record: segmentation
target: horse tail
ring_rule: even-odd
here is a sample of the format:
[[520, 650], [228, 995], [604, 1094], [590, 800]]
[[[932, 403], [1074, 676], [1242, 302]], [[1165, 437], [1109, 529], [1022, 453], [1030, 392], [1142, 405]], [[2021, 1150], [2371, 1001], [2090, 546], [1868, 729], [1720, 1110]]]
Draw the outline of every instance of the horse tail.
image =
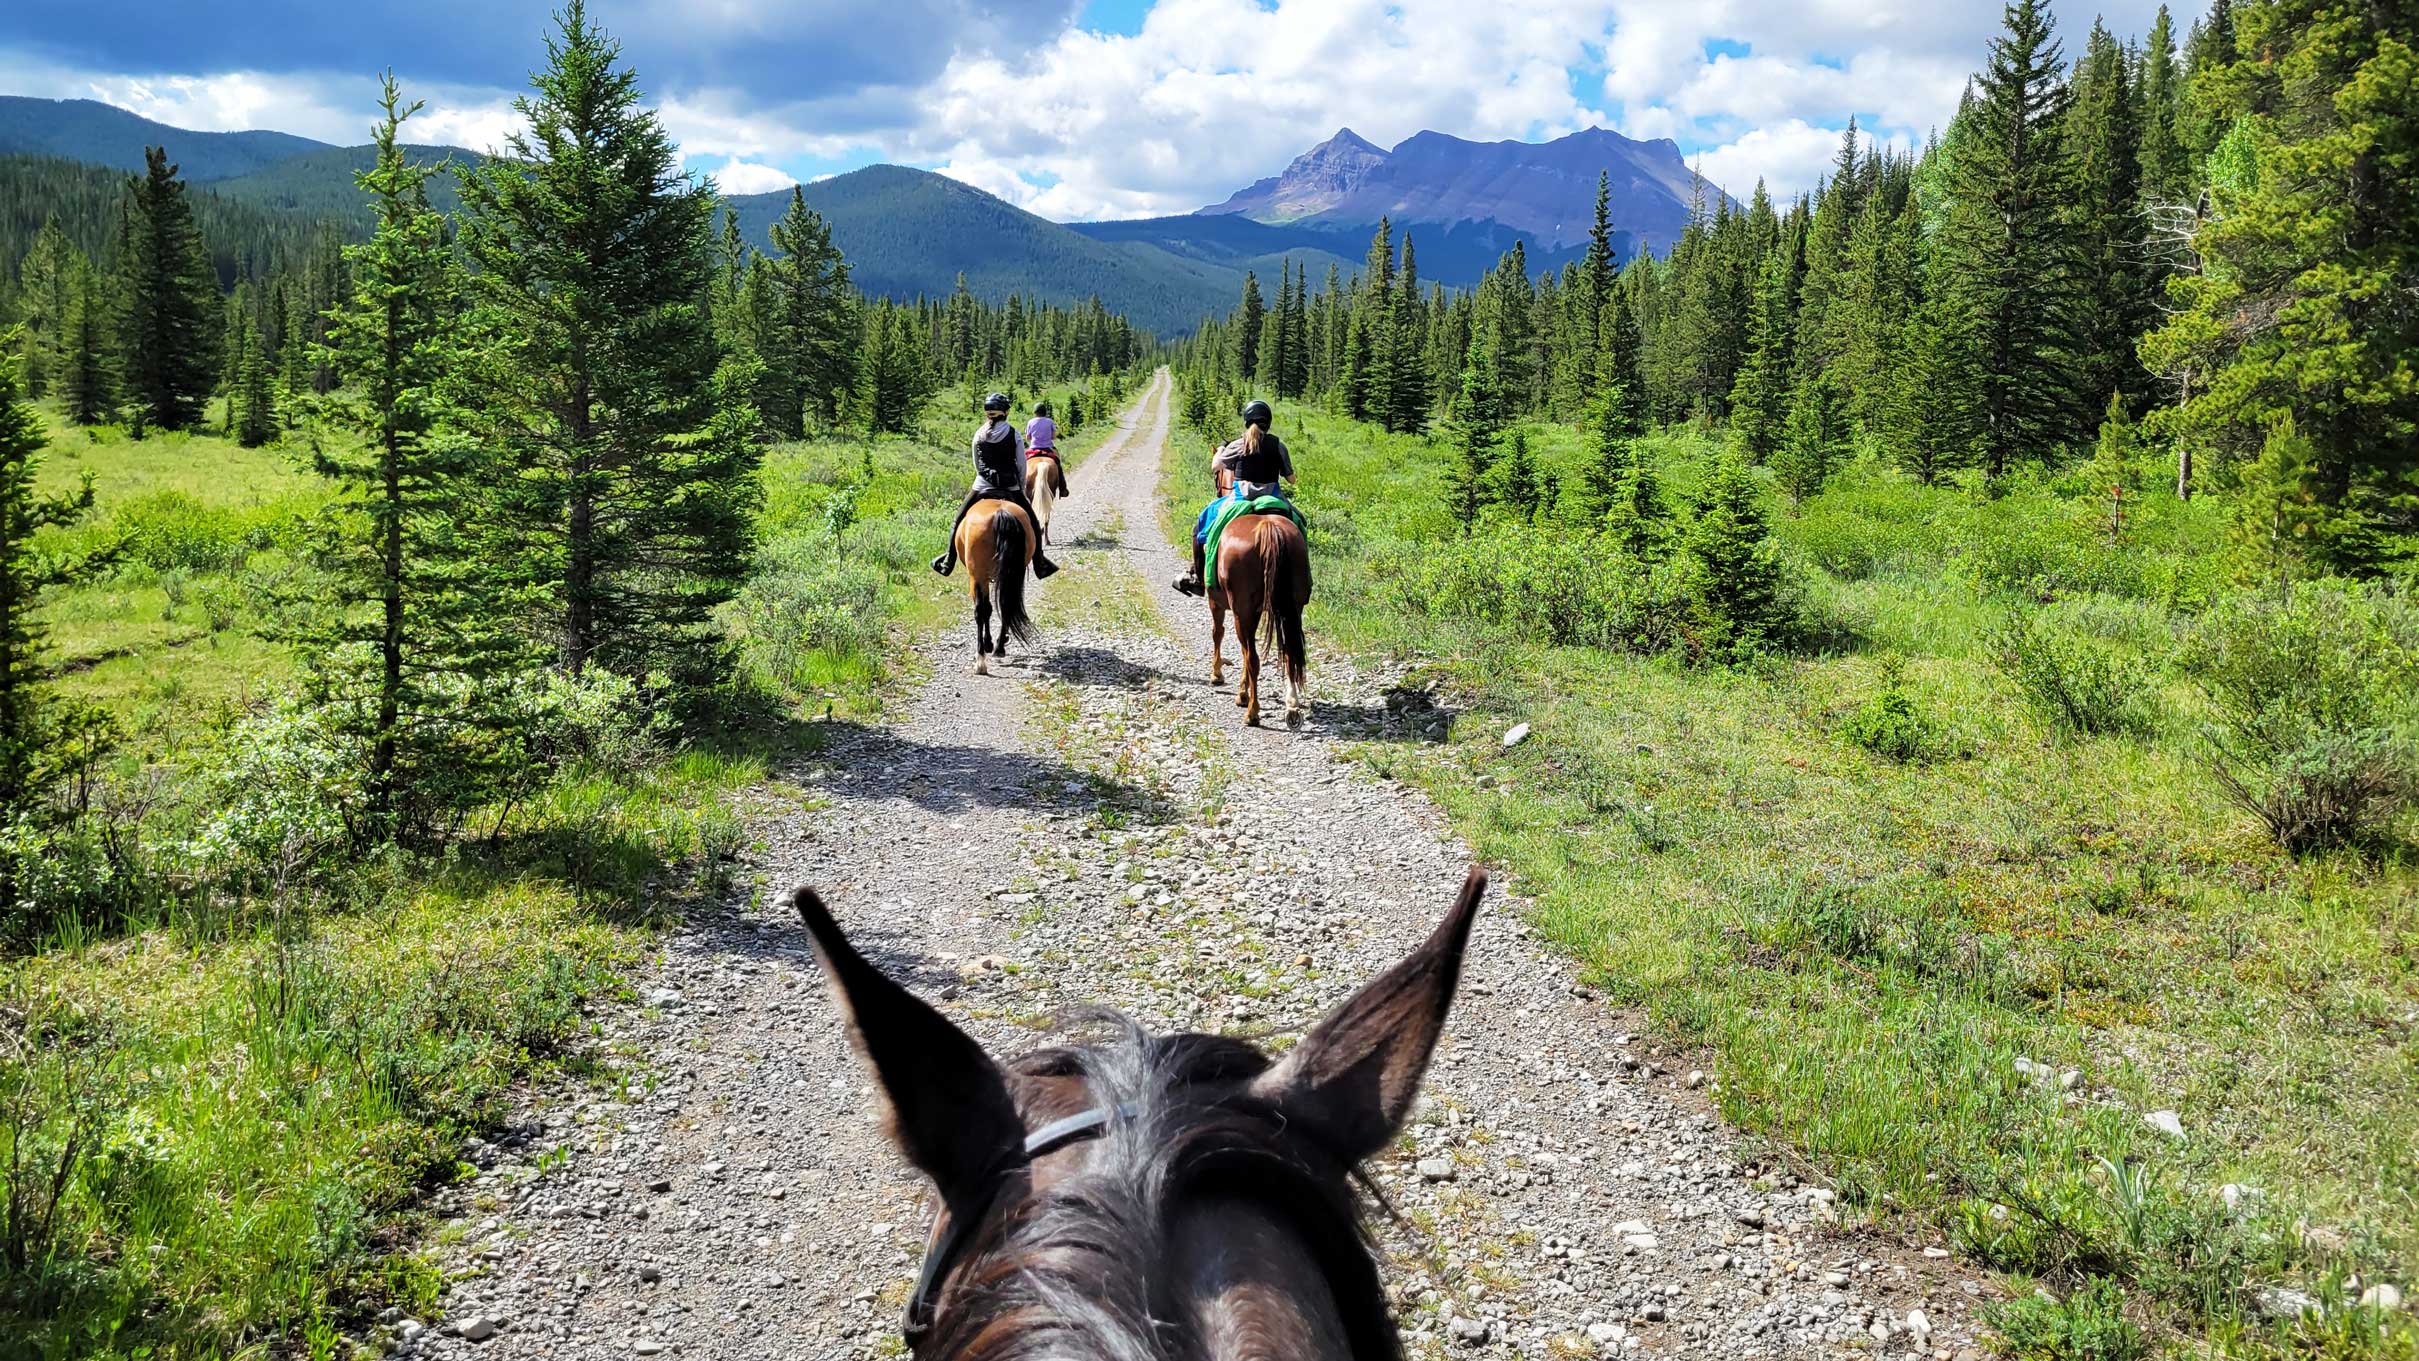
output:
[[1261, 614], [1257, 645], [1262, 656], [1274, 653], [1280, 645], [1282, 631], [1280, 620], [1283, 609], [1278, 592], [1281, 581], [1282, 552], [1281, 537], [1273, 522], [1274, 516], [1263, 520], [1254, 538], [1262, 569]]
[[[1276, 621], [1277, 632], [1290, 673], [1299, 681], [1306, 669], [1306, 642], [1303, 613], [1310, 589], [1307, 541], [1289, 521], [1278, 536], [1277, 552], [1270, 554], [1268, 607], [1269, 617]], [[1281, 597], [1276, 591], [1281, 579], [1288, 588]]]
[[1004, 507], [993, 512], [991, 526], [995, 555], [993, 578], [997, 590], [1001, 629], [1004, 636], [1029, 644], [1032, 640], [1031, 622], [1024, 606], [1027, 570], [1026, 521], [1017, 511]]

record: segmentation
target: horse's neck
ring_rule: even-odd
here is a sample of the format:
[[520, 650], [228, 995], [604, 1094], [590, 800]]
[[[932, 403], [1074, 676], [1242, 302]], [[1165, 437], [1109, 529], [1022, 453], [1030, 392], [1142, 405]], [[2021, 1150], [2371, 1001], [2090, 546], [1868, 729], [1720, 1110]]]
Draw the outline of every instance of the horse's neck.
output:
[[1187, 1207], [1170, 1228], [1176, 1295], [1204, 1361], [1350, 1361], [1351, 1351], [1345, 1327], [1319, 1261], [1291, 1227], [1252, 1201], [1215, 1200]]

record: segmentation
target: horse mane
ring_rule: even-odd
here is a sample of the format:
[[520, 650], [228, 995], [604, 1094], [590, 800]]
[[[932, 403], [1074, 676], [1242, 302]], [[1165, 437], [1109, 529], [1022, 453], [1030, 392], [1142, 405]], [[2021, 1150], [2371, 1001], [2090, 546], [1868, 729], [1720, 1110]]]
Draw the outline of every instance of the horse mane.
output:
[[999, 1204], [1013, 1207], [979, 1229], [919, 1355], [971, 1361], [1173, 1361], [1202, 1355], [1167, 1281], [1155, 1280], [1150, 1265], [1164, 1259], [1174, 1209], [1191, 1196], [1249, 1199], [1272, 1209], [1295, 1230], [1322, 1268], [1353, 1357], [1360, 1361], [1400, 1361], [1401, 1352], [1352, 1180], [1358, 1173], [1286, 1129], [1278, 1113], [1239, 1094], [1270, 1060], [1244, 1041], [1197, 1034], [1153, 1036], [1119, 1013], [1091, 1014], [1117, 1031], [1103, 1047], [1045, 1049], [1009, 1064], [1010, 1072], [1032, 1077], [1083, 1077], [1093, 1102], [1130, 1111], [1107, 1127], [1082, 1168], [1035, 1197], [1020, 1178], [1010, 1183]]

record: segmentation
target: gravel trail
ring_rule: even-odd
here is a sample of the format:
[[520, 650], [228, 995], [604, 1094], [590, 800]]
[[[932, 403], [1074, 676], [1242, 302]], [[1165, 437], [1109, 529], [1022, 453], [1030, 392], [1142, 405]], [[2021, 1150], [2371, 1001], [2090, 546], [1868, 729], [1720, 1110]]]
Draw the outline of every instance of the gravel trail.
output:
[[[1374, 777], [1342, 744], [1420, 737], [1425, 718], [1389, 707], [1379, 683], [1313, 652], [1310, 723], [1245, 730], [1230, 694], [1207, 687], [1203, 608], [1164, 585], [1183, 565], [1159, 532], [1154, 493], [1171, 387], [1163, 374], [1124, 417], [1124, 429], [1075, 473], [1053, 534], [1068, 571], [1037, 589], [1040, 644], [983, 679], [971, 674], [971, 626], [954, 627], [925, 646], [933, 677], [895, 725], [849, 733], [785, 775], [795, 788], [766, 792], [752, 898], [697, 916], [668, 936], [633, 1008], [604, 1015], [608, 1083], [547, 1096], [518, 1131], [468, 1151], [482, 1175], [440, 1196], [450, 1287], [443, 1320], [388, 1319], [376, 1337], [421, 1358], [849, 1358], [900, 1354], [896, 1317], [922, 1252], [923, 1188], [880, 1136], [872, 1090], [849, 1049], [803, 938], [774, 898], [797, 881], [817, 884], [861, 948], [1001, 1054], [1033, 1046], [1058, 1007], [1116, 1004], [1154, 1027], [1290, 1036], [1418, 941], [1448, 906], [1467, 854], [1418, 794]], [[1698, 1072], [1573, 984], [1571, 968], [1522, 927], [1523, 904], [1497, 891], [1480, 917], [1463, 986], [1412, 1128], [1372, 1168], [1395, 1212], [1377, 1222], [1412, 1356], [1973, 1357], [1981, 1278], [1923, 1250], [1838, 1224], [1829, 1195], [1760, 1160], [1712, 1112]]]

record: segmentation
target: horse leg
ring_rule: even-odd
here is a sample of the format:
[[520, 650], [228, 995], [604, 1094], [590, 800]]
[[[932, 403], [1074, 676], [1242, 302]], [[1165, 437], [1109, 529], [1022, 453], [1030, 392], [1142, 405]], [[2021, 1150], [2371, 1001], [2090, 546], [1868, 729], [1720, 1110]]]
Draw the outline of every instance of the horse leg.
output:
[[1259, 691], [1261, 658], [1258, 642], [1258, 620], [1255, 612], [1239, 611], [1236, 618], [1238, 639], [1241, 656], [1242, 677], [1238, 687], [1238, 704], [1244, 708], [1247, 726], [1257, 726], [1262, 722]]
[[1214, 689], [1224, 684], [1223, 644], [1226, 619], [1226, 609], [1221, 599], [1213, 594], [1210, 603], [1212, 646], [1212, 666], [1210, 682]]
[[987, 585], [978, 579], [972, 586], [973, 601], [976, 626], [977, 652], [976, 674], [989, 676], [989, 655], [992, 649], [990, 626], [992, 608]]

